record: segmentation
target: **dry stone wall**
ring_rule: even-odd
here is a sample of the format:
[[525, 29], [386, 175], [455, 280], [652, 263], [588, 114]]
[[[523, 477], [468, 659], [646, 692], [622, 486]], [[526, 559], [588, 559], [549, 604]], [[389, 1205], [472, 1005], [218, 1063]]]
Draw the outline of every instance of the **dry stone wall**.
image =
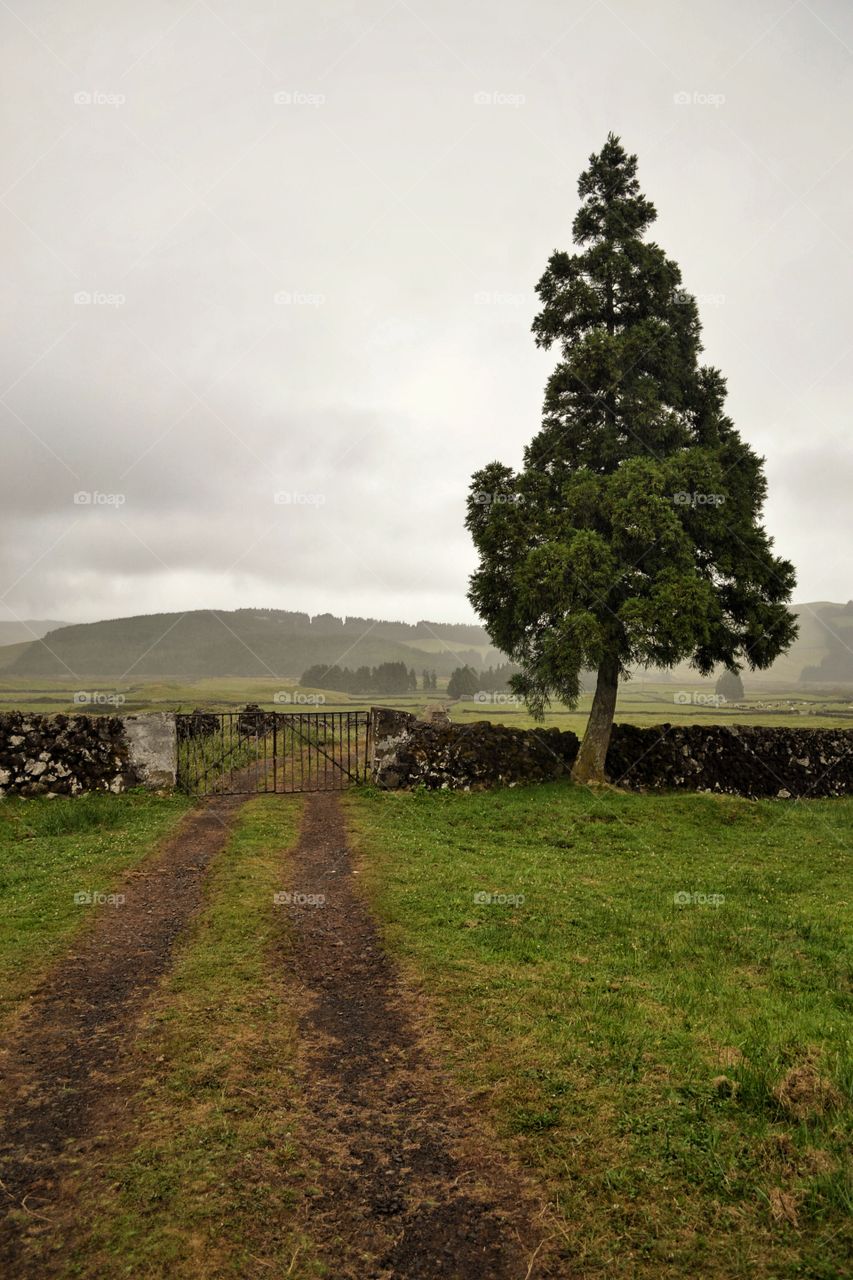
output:
[[[636, 789], [706, 791], [755, 797], [804, 798], [853, 794], [853, 730], [743, 727], [713, 725], [638, 727], [620, 723], [614, 727], [607, 759], [608, 777], [619, 786]], [[569, 775], [580, 744], [575, 734], [556, 730], [519, 730], [485, 721], [464, 725], [439, 725], [420, 722], [410, 714], [376, 708], [374, 712], [374, 783], [387, 790], [422, 785], [431, 789], [469, 789], [544, 781]]]
[[176, 754], [174, 716], [164, 713], [133, 716], [42, 715], [11, 711], [0, 714], [0, 796], [72, 795], [92, 791], [121, 792], [137, 785], [157, 789], [175, 784]]

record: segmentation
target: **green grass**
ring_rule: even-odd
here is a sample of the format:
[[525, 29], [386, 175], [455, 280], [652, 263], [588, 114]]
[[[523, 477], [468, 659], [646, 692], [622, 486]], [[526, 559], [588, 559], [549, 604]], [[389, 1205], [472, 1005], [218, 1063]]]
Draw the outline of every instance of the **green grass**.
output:
[[[640, 796], [554, 785], [489, 793], [352, 794], [346, 802], [366, 859], [367, 884], [392, 949], [425, 993], [451, 1063], [503, 1141], [535, 1171], [554, 1204], [568, 1259], [584, 1277], [672, 1277], [841, 1277], [850, 1246], [851, 1183], [843, 1162], [850, 1133], [849, 1093], [853, 1077], [850, 1037], [850, 864], [853, 799], [789, 804], [696, 796]], [[521, 905], [477, 903], [477, 892], [525, 896]], [[676, 905], [677, 894], [721, 895], [722, 903]]]
[[10, 1015], [22, 997], [31, 991], [77, 930], [85, 927], [93, 908], [74, 904], [74, 892], [90, 890], [109, 892], [126, 868], [142, 860], [179, 820], [187, 808], [187, 801], [179, 797], [162, 798], [141, 794], [121, 795], [95, 794], [72, 798], [7, 799], [0, 803], [0, 1022]]
[[[66, 680], [29, 676], [3, 679], [0, 670], [0, 709], [46, 713], [92, 714], [133, 713], [155, 710], [191, 711], [197, 707], [230, 712], [252, 703], [280, 711], [344, 710], [369, 707], [374, 702], [420, 713], [427, 704], [446, 701], [446, 678], [441, 678], [439, 692], [384, 697], [377, 695], [356, 696], [328, 690], [301, 689], [297, 679], [223, 677], [196, 680], [145, 679], [121, 682], [90, 679], [85, 682], [87, 691], [112, 696], [119, 694], [126, 700], [117, 707], [107, 703], [83, 705], [74, 702], [76, 687]], [[715, 708], [700, 700], [714, 692], [714, 683], [685, 680], [675, 674], [669, 683], [638, 678], [621, 683], [615, 719], [640, 725], [712, 723], [810, 727], [853, 727], [853, 688], [833, 690], [746, 679], [746, 705]], [[535, 723], [522, 705], [482, 703], [469, 701], [452, 704], [452, 719], [465, 723], [486, 718], [518, 727], [533, 727]], [[574, 711], [556, 703], [547, 713], [544, 724], [582, 733], [589, 713], [591, 694], [585, 693]], [[298, 700], [317, 694], [326, 698], [323, 704]], [[676, 701], [678, 696], [689, 698], [687, 703]]]
[[270, 796], [253, 799], [243, 808], [227, 848], [212, 867], [203, 910], [177, 954], [174, 968], [158, 993], [137, 1048], [147, 1075], [128, 1112], [120, 1147], [108, 1153], [106, 1169], [84, 1180], [77, 1197], [78, 1239], [64, 1273], [67, 1277], [225, 1278], [264, 1275], [303, 1278], [319, 1274], [295, 1223], [295, 1206], [305, 1191], [305, 1174], [296, 1149], [295, 1132], [309, 1129], [299, 1109], [293, 1067], [295, 1031], [288, 992], [273, 895], [280, 887], [284, 852], [296, 839], [302, 804], [296, 799]]

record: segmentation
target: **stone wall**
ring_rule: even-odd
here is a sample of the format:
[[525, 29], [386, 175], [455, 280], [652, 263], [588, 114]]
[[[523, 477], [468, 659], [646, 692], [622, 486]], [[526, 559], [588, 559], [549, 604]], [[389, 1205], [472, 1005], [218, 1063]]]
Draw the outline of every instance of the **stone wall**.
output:
[[[853, 795], [853, 730], [763, 728], [710, 725], [639, 727], [623, 724], [614, 726], [607, 762], [608, 777], [619, 786], [636, 789], [676, 789], [786, 798]], [[556, 730], [519, 730], [485, 721], [462, 725], [438, 725], [419, 722], [410, 714], [374, 709], [374, 783], [387, 789], [424, 785], [429, 788], [468, 789], [544, 781], [568, 775], [580, 745], [575, 734]]]
[[853, 730], [711, 725], [640, 727], [625, 724], [615, 726], [607, 758], [608, 776], [622, 787], [650, 789], [678, 789], [711, 791], [755, 797], [804, 798], [853, 794]]
[[494, 786], [553, 780], [569, 773], [579, 745], [576, 735], [554, 729], [524, 731], [484, 721], [465, 726], [419, 722], [412, 714], [373, 709], [373, 782], [386, 790], [423, 785], [431, 789], [478, 789]]
[[45, 715], [11, 711], [0, 714], [0, 796], [75, 795], [83, 792], [107, 790], [116, 793], [138, 785], [158, 789], [175, 784], [176, 748], [174, 716], [164, 713], [130, 716]]

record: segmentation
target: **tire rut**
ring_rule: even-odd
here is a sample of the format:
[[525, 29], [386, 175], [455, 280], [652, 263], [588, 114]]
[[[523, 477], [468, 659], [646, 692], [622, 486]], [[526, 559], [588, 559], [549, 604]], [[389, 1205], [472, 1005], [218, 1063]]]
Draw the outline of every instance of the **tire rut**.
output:
[[174, 947], [201, 903], [205, 870], [227, 841], [237, 811], [247, 797], [213, 798], [189, 813], [158, 849], [125, 875], [114, 892], [126, 895], [124, 905], [98, 907], [96, 915], [32, 996], [16, 1025], [13, 1042], [0, 1053], [0, 1192], [0, 1271], [17, 1277], [45, 1274], [44, 1247], [51, 1248], [51, 1205], [63, 1216], [61, 1180], [81, 1161], [112, 1140], [121, 1121], [117, 1112], [134, 1068], [135, 1027], [145, 1001], [169, 966]]
[[[569, 1274], [555, 1260], [543, 1205], [522, 1173], [499, 1154], [473, 1111], [455, 1094], [448, 1076], [439, 1072], [418, 1032], [410, 994], [383, 949], [374, 919], [353, 884], [352, 863], [340, 801], [332, 795], [315, 795], [307, 800], [299, 844], [293, 855], [287, 885], [294, 898], [288, 909], [293, 935], [290, 962], [302, 987], [299, 997], [303, 1081], [308, 1128], [305, 1146], [317, 1163], [318, 1194], [312, 1198], [304, 1226], [336, 1280], [538, 1280]], [[301, 895], [325, 895], [324, 905], [309, 905]]]

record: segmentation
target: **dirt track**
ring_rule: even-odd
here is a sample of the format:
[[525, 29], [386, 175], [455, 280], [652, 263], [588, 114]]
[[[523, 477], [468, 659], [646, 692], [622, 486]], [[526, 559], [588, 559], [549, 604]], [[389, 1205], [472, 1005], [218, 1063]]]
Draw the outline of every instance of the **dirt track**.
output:
[[[325, 905], [291, 905], [286, 935], [269, 961], [283, 966], [282, 987], [299, 1012], [303, 1096], [300, 1108], [310, 1119], [299, 1138], [319, 1194], [304, 1197], [301, 1225], [334, 1280], [548, 1280], [570, 1275], [554, 1258], [559, 1238], [529, 1183], [494, 1150], [488, 1133], [431, 1058], [418, 1029], [415, 1005], [382, 948], [374, 922], [355, 885], [340, 800], [331, 793], [307, 797], [299, 846], [288, 859], [283, 887], [301, 895], [325, 895]], [[212, 798], [193, 811], [157, 851], [123, 878], [124, 906], [95, 908], [90, 924], [33, 996], [15, 1028], [14, 1044], [0, 1053], [0, 1274], [25, 1280], [62, 1271], [61, 1249], [75, 1220], [75, 1168], [95, 1165], [107, 1150], [121, 1149], [124, 1110], [147, 1066], [136, 1051], [140, 1018], [171, 962], [176, 942], [201, 904], [204, 872], [224, 845], [244, 796]]]
[[29, 1246], [50, 1245], [53, 1194], [65, 1172], [82, 1158], [89, 1159], [121, 1122], [117, 1105], [125, 1092], [133, 1058], [135, 1022], [144, 1002], [170, 964], [173, 945], [200, 904], [204, 870], [224, 844], [243, 797], [212, 799], [190, 813], [154, 855], [126, 875], [116, 890], [127, 897], [124, 905], [87, 908], [96, 912], [89, 927], [34, 994], [15, 1032], [14, 1043], [0, 1052], [0, 1273], [9, 1277], [44, 1276], [45, 1265]]
[[311, 1119], [302, 1144], [317, 1162], [322, 1197], [313, 1199], [304, 1225], [336, 1280], [527, 1280], [568, 1275], [553, 1259], [553, 1239], [541, 1207], [519, 1173], [490, 1148], [488, 1137], [430, 1060], [411, 1015], [411, 1000], [382, 949], [371, 915], [355, 889], [340, 802], [332, 795], [316, 795], [307, 801], [300, 842], [290, 865], [287, 888], [296, 894], [325, 895], [325, 904], [289, 907], [295, 938], [291, 962], [301, 986], [304, 1101]]

